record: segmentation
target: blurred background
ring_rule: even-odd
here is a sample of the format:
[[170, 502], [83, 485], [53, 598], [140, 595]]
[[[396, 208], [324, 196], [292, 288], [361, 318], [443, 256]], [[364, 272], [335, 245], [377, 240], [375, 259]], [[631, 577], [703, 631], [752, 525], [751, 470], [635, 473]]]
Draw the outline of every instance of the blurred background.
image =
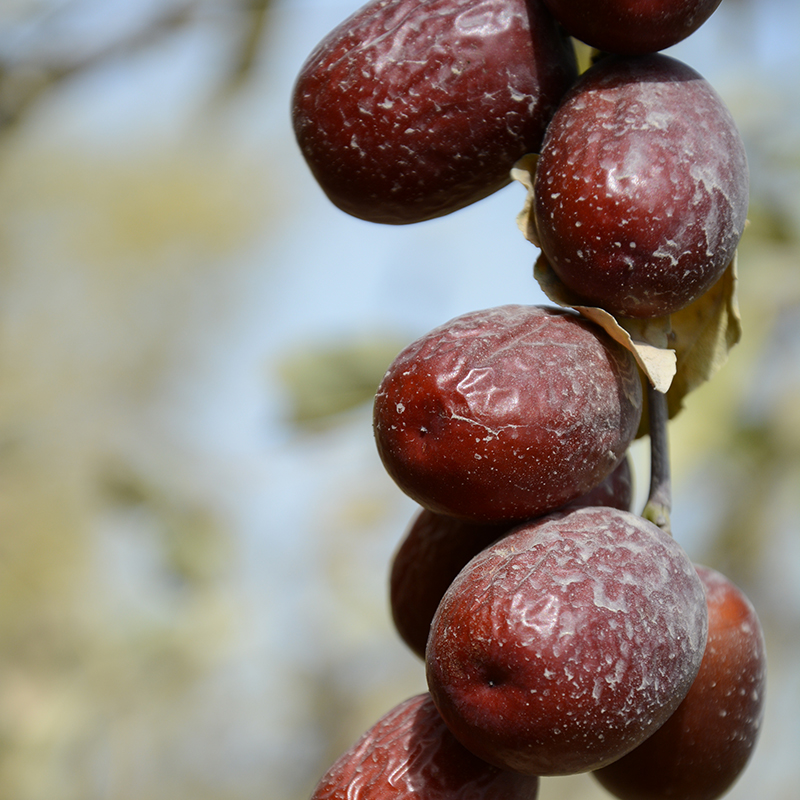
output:
[[[389, 561], [415, 508], [384, 475], [372, 441], [370, 397], [390, 360], [409, 341], [459, 313], [508, 302], [544, 302], [531, 274], [536, 252], [515, 227], [525, 190], [517, 184], [449, 218], [393, 229], [353, 220], [329, 205], [302, 162], [290, 129], [289, 98], [295, 75], [317, 41], [360, 5], [360, 0], [3, 0], [0, 10], [0, 797], [12, 800], [304, 800], [331, 762], [392, 705], [425, 688], [423, 667], [393, 632], [385, 596]], [[670, 431], [675, 472], [673, 532], [693, 558], [728, 574], [755, 602], [765, 630], [770, 661], [767, 712], [759, 748], [729, 798], [795, 799], [800, 772], [800, 177], [800, 6], [793, 0], [725, 0], [713, 17], [690, 39], [669, 51], [702, 72], [728, 103], [746, 140], [752, 174], [751, 222], [740, 248], [740, 301], [745, 336], [719, 375], [691, 396]], [[588, 776], [544, 780], [541, 799], [606, 797]], [[648, 480], [643, 441], [635, 446], [639, 498]]]

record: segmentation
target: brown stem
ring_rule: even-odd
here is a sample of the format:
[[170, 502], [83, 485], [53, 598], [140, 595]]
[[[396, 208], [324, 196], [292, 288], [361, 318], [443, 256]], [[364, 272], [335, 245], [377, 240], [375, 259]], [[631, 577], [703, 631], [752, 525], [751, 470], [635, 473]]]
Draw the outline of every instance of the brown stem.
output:
[[670, 518], [671, 506], [671, 483], [668, 441], [668, 410], [666, 394], [656, 390], [648, 381], [648, 404], [651, 459], [650, 492], [642, 516], [655, 524], [667, 533], [671, 534]]

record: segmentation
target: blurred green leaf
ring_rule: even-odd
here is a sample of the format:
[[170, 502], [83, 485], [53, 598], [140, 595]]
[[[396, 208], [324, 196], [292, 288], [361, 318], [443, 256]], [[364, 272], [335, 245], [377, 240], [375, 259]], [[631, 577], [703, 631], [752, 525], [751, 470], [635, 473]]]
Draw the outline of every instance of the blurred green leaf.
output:
[[408, 344], [408, 339], [396, 335], [376, 333], [334, 343], [312, 343], [295, 348], [284, 356], [276, 369], [287, 395], [290, 421], [301, 428], [310, 428], [335, 423], [338, 415], [371, 401], [386, 369], [402, 348]]

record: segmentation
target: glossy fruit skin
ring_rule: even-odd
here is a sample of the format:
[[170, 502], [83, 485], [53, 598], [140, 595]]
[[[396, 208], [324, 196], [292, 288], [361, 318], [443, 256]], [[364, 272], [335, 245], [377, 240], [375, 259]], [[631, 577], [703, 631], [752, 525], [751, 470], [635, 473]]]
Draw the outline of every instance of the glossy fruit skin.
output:
[[697, 677], [679, 707], [659, 730], [629, 754], [593, 774], [604, 787], [621, 800], [714, 800], [727, 792], [744, 769], [756, 744], [763, 716], [766, 676], [766, 657], [763, 633], [754, 608], [746, 596], [728, 578], [705, 566], [696, 566], [707, 594], [709, 626], [707, 646]]
[[[400, 636], [413, 652], [424, 659], [431, 622], [443, 595], [462, 568], [477, 554], [502, 536], [511, 532], [518, 523], [504, 523], [493, 525], [473, 523], [422, 509], [414, 518], [392, 559], [389, 580], [390, 607], [394, 624]], [[632, 498], [632, 477], [630, 459], [626, 457], [612, 473], [597, 487], [571, 503], [570, 507], [605, 505], [629, 511]]]
[[422, 693], [401, 703], [385, 715], [360, 738], [358, 742], [335, 762], [318, 784], [311, 800], [536, 800], [539, 782], [537, 778], [502, 771], [480, 760], [460, 745], [445, 726], [428, 693]]
[[566, 509], [578, 508], [594, 506], [605, 506], [625, 511], [630, 511], [633, 495], [633, 475], [630, 457], [626, 455], [619, 463], [612, 473], [601, 483], [584, 495], [567, 504]]
[[651, 53], [662, 50], [683, 40], [701, 26], [713, 13], [722, 0], [545, 0], [545, 4], [569, 34], [601, 51], [618, 54], [633, 55]]
[[373, 0], [332, 31], [309, 56], [297, 79], [292, 100], [292, 118], [298, 144], [316, 180], [333, 203], [351, 215], [376, 223], [409, 224], [445, 215], [492, 194], [510, 182], [509, 172], [517, 158], [539, 148], [547, 124], [562, 96], [577, 76], [573, 48], [539, 0]]
[[744, 229], [748, 204], [749, 177], [745, 148], [730, 112], [712, 86], [690, 67], [668, 56], [658, 54], [638, 57], [605, 57], [588, 70], [570, 91], [549, 125], [534, 181], [536, 226], [543, 254], [562, 282], [589, 304], [623, 317], [650, 318], [676, 313], [709, 289], [729, 265]]
[[439, 711], [457, 738], [476, 755], [501, 767], [541, 776], [570, 774], [597, 769], [629, 752], [664, 723], [685, 696], [700, 666], [707, 633], [707, 611], [702, 584], [688, 556], [674, 540], [656, 526], [628, 512], [607, 508], [587, 508], [553, 514], [518, 529], [472, 559], [446, 592], [434, 618], [426, 652], [426, 670], [429, 688]]
[[428, 510], [473, 521], [491, 523], [529, 519], [570, 502], [600, 484], [620, 462], [635, 435], [641, 414], [642, 389], [634, 357], [598, 326], [569, 311], [539, 306], [508, 305], [464, 314], [431, 331], [404, 349], [390, 366], [375, 396], [373, 421], [377, 448], [385, 469], [403, 491]]
[[415, 654], [424, 659], [431, 622], [442, 596], [460, 571], [469, 560], [515, 527], [515, 523], [485, 524], [470, 522], [423, 509], [415, 516], [392, 561], [390, 573], [390, 606], [394, 625], [401, 638]]

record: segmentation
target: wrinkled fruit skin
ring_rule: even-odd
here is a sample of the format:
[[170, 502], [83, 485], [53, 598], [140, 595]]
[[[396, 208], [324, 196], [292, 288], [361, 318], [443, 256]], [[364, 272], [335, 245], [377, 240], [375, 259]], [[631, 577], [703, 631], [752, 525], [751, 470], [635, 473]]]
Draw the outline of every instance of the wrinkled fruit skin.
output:
[[412, 697], [395, 707], [366, 732], [354, 746], [339, 758], [320, 781], [311, 800], [536, 800], [539, 782], [537, 778], [502, 771], [478, 759], [459, 744], [442, 721], [428, 693]]
[[539, 149], [546, 125], [564, 93], [578, 76], [570, 43], [539, 0], [373, 0], [331, 32], [310, 55], [297, 78], [292, 101], [292, 118], [298, 144], [316, 180], [335, 206], [352, 215], [376, 223], [407, 224], [443, 216], [489, 195], [509, 183], [509, 172], [515, 161], [527, 152]]
[[[493, 525], [473, 523], [429, 511], [423, 510], [416, 515], [392, 559], [389, 582], [391, 613], [396, 630], [411, 650], [424, 659], [431, 622], [443, 595], [459, 572], [474, 556], [504, 535], [512, 531], [517, 523], [504, 523]], [[587, 494], [572, 502], [569, 507], [601, 505], [629, 510], [632, 498], [632, 476], [630, 460], [627, 456], [609, 477]]]
[[441, 598], [456, 576], [471, 558], [514, 528], [514, 523], [502, 523], [493, 525], [470, 522], [422, 509], [415, 517], [393, 559], [390, 574], [390, 604], [394, 625], [400, 636], [413, 652], [424, 659], [430, 625]]
[[626, 511], [630, 510], [633, 497], [633, 475], [630, 457], [626, 455], [619, 463], [612, 473], [601, 483], [584, 495], [580, 496], [565, 507], [568, 509], [593, 506], [606, 506]]
[[713, 286], [731, 261], [744, 228], [748, 204], [749, 176], [744, 146], [732, 117], [713, 87], [691, 68], [673, 58], [659, 54], [639, 57], [605, 57], [587, 71], [569, 93], [548, 127], [534, 183], [536, 228], [544, 256], [563, 283], [590, 305], [598, 306], [618, 316], [640, 318], [665, 316], [683, 308]]
[[707, 610], [702, 584], [689, 558], [674, 540], [654, 525], [630, 513], [608, 508], [588, 508], [553, 514], [518, 529], [478, 555], [462, 571], [445, 594], [433, 620], [426, 655], [428, 685], [437, 707], [453, 733], [471, 751], [495, 765], [533, 775], [562, 775], [597, 769], [626, 754], [664, 723], [685, 696], [699, 668], [707, 635]]
[[744, 769], [756, 744], [763, 716], [766, 673], [765, 645], [759, 620], [749, 600], [729, 579], [708, 567], [696, 566], [706, 590], [709, 624], [707, 645], [698, 675], [680, 706], [660, 729], [627, 756], [593, 774], [602, 785], [621, 800], [714, 800], [726, 793]]
[[602, 0], [545, 0], [545, 4], [569, 34], [603, 52], [632, 55], [651, 53], [667, 48], [683, 40], [697, 29], [709, 18], [719, 5], [722, 0]]
[[568, 311], [537, 306], [507, 305], [462, 315], [426, 334], [401, 352], [389, 368], [378, 389], [374, 405], [374, 430], [378, 452], [388, 473], [405, 493], [428, 510], [478, 522], [497, 522], [529, 519], [576, 499], [602, 482], [621, 461], [636, 432], [641, 414], [642, 389], [634, 357], [597, 326]]

